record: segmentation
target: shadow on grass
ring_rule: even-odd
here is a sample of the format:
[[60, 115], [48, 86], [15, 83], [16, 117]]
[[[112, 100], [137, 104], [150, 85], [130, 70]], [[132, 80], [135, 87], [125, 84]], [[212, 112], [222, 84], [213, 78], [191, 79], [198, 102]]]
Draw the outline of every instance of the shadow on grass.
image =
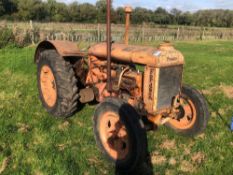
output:
[[[115, 124], [115, 131], [117, 136], [112, 135], [114, 138], [108, 140], [109, 145], [114, 145], [111, 149], [115, 149], [118, 155], [117, 157], [119, 158], [126, 153], [126, 157], [122, 160], [116, 161], [115, 164], [115, 175], [153, 175], [153, 167], [150, 154], [148, 148], [148, 144], [146, 128], [141, 124], [140, 117], [132, 106], [128, 104], [122, 104], [119, 110], [120, 122]], [[122, 122], [127, 133], [122, 135]], [[111, 141], [116, 140], [113, 142]], [[120, 139], [120, 144], [119, 142]]]
[[115, 167], [115, 175], [152, 175], [154, 174], [152, 161], [150, 153], [148, 149], [148, 148], [147, 146], [146, 152], [146, 156], [142, 162], [129, 172], [123, 173], [117, 168], [117, 165], [115, 165], [116, 169]]

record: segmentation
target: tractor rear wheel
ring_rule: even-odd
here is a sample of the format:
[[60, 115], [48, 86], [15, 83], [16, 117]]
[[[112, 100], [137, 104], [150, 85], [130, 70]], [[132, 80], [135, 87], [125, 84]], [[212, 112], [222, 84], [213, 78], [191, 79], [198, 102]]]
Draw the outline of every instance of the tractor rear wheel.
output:
[[56, 117], [68, 117], [72, 115], [76, 111], [77, 107], [78, 94], [77, 81], [71, 64], [63, 58], [54, 50], [46, 50], [41, 53], [41, 57], [37, 65], [37, 75], [39, 95], [41, 100], [42, 104], [49, 113]]
[[209, 117], [208, 107], [205, 98], [196, 90], [192, 88], [187, 86], [183, 86], [180, 100], [180, 104], [179, 111], [177, 119], [173, 119], [168, 122], [167, 125], [169, 127], [176, 131], [176, 132], [186, 136], [194, 136], [202, 132], [203, 132], [207, 125]]
[[102, 152], [111, 162], [115, 164], [117, 171], [123, 173], [127, 173], [135, 170], [136, 166], [138, 168], [144, 162], [146, 157], [147, 145], [146, 133], [142, 123], [140, 120], [139, 116], [133, 107], [121, 101], [121, 100], [109, 98], [104, 102], [98, 105], [95, 112], [94, 117], [94, 130], [96, 141], [98, 146]]

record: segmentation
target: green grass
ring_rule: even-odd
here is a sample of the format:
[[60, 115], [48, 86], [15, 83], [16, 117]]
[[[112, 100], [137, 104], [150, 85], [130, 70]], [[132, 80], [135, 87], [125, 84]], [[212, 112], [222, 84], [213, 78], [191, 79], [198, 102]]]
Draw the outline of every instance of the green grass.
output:
[[[92, 129], [92, 117], [95, 106], [86, 105], [84, 109], [68, 120], [57, 120], [48, 115], [42, 107], [38, 97], [36, 78], [36, 67], [33, 61], [34, 48], [26, 48], [22, 49], [14, 48], [5, 48], [0, 51], [0, 170], [3, 161], [9, 157], [8, 163], [5, 167], [3, 174], [62, 174], [80, 174], [91, 175], [114, 174], [114, 167], [106, 161], [96, 147]], [[165, 127], [161, 127], [158, 131], [148, 133], [148, 143], [155, 174], [196, 174], [211, 175], [216, 174], [233, 175], [233, 135], [225, 125], [221, 119], [215, 114], [217, 109], [221, 114], [224, 120], [230, 123], [233, 112], [233, 100], [225, 95], [221, 87], [233, 87], [233, 42], [228, 41], [224, 42], [215, 42], [181, 42], [175, 43], [176, 47], [183, 52], [186, 58], [186, 63], [184, 77], [184, 83], [189, 84], [201, 90], [209, 91], [206, 96], [211, 105], [210, 110], [211, 114], [211, 118], [205, 133], [198, 137], [194, 138], [186, 138], [177, 135]], [[154, 43], [149, 43], [149, 45], [154, 45]]]

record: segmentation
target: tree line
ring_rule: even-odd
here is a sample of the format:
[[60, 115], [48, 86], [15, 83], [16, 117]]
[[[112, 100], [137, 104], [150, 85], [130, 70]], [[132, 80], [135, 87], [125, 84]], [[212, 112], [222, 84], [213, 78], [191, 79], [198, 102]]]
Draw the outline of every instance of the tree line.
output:
[[[0, 0], [0, 19], [14, 20], [21, 21], [25, 21], [32, 20], [44, 22], [69, 22], [92, 23], [105, 23], [106, 17], [106, 0], [98, 0], [95, 5], [88, 3], [82, 3], [74, 2], [70, 4], [61, 3], [54, 0], [49, 0], [45, 1], [39, 0]], [[150, 10], [145, 8], [137, 7], [133, 10], [132, 19], [132, 23], [137, 24], [148, 23], [164, 25], [178, 25], [218, 27], [233, 27], [233, 10], [201, 10], [193, 13], [189, 12], [184, 12], [175, 8], [169, 11], [161, 7], [154, 10]], [[113, 23], [120, 24], [124, 23], [125, 18], [124, 9], [125, 8], [119, 7], [112, 10], [112, 19]]]

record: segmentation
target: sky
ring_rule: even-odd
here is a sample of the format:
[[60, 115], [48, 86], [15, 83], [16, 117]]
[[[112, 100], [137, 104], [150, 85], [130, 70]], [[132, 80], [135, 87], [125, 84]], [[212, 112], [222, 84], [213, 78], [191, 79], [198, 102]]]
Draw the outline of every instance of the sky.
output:
[[[172, 8], [176, 8], [181, 10], [184, 11], [196, 11], [202, 9], [233, 9], [233, 0], [114, 0], [114, 7], [124, 6], [126, 5], [130, 5], [134, 7], [144, 7], [150, 9], [155, 9], [158, 7], [162, 7], [168, 9], [166, 10], [171, 10]], [[97, 0], [79, 0], [77, 1], [81, 3], [88, 2], [94, 4], [95, 4]], [[68, 3], [74, 2], [76, 0], [59, 0], [57, 1]]]

